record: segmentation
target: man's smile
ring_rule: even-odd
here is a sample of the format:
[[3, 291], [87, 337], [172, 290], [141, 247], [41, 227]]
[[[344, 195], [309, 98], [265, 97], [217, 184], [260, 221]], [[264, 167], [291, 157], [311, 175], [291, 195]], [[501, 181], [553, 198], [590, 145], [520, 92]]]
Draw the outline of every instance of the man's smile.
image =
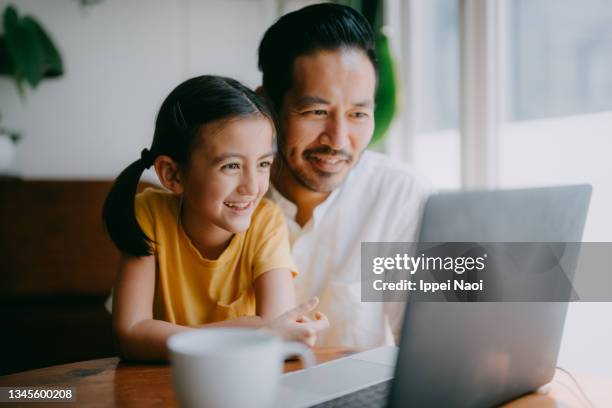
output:
[[320, 153], [316, 153], [314, 154], [310, 154], [305, 157], [307, 161], [311, 163], [315, 168], [321, 171], [331, 173], [335, 173], [341, 170], [348, 164], [349, 160], [346, 156], [333, 155]]

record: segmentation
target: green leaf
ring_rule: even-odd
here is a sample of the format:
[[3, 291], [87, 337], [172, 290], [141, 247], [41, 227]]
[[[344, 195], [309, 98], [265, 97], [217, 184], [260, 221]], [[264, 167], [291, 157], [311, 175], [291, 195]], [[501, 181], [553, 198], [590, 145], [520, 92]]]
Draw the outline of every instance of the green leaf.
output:
[[18, 15], [16, 9], [12, 6], [9, 5], [5, 10], [3, 21], [5, 30], [5, 34], [9, 34], [14, 33], [17, 25], [18, 19]]
[[16, 9], [10, 5], [6, 7], [3, 17], [5, 43], [7, 52], [7, 56], [11, 63], [16, 83], [21, 92], [22, 89], [21, 84], [21, 74], [19, 68], [25, 61], [25, 57], [22, 52], [19, 43], [17, 31], [18, 31], [18, 15]]
[[381, 140], [384, 136], [392, 123], [396, 110], [397, 105], [396, 90], [396, 82], [392, 57], [388, 40], [384, 33], [379, 33], [376, 37], [376, 46], [378, 57], [379, 83], [375, 99], [376, 103], [375, 112], [375, 127], [374, 134], [370, 143], [373, 144]]
[[37, 33], [39, 46], [42, 52], [43, 62], [42, 73], [44, 77], [55, 77], [63, 75], [64, 71], [61, 57], [57, 49], [50, 38], [40, 24], [40, 23], [30, 16], [23, 18], [31, 23], [34, 30]]
[[24, 92], [22, 81], [25, 79], [34, 89], [44, 77], [54, 77], [63, 75], [63, 64], [59, 52], [48, 35], [36, 19], [30, 16], [20, 18], [15, 7], [9, 6], [4, 11], [4, 41], [0, 41], [0, 55], [2, 59], [0, 63], [0, 74], [8, 74], [14, 77], [19, 91], [23, 96]]
[[31, 86], [35, 87], [42, 77], [40, 71], [36, 68], [40, 61], [40, 52], [38, 48], [37, 33], [27, 24], [24, 25], [17, 15], [17, 11], [10, 5], [6, 10], [4, 16], [5, 36], [8, 54], [13, 62], [14, 70], [18, 88], [21, 88], [21, 78], [23, 77], [29, 82]]
[[9, 55], [8, 50], [6, 45], [6, 41], [4, 37], [0, 37], [0, 75], [5, 75], [14, 76], [15, 70], [12, 60]]
[[30, 85], [35, 88], [43, 77], [44, 65], [45, 62], [43, 50], [40, 43], [37, 28], [30, 18], [26, 17], [19, 22], [18, 31], [19, 38], [22, 45], [25, 58], [24, 64], [18, 67]]

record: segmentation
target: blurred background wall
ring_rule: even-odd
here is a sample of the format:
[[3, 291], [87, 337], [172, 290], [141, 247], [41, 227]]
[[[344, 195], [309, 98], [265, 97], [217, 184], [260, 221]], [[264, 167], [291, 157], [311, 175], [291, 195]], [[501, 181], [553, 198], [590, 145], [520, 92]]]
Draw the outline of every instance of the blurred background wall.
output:
[[[0, 110], [3, 126], [22, 133], [10, 172], [23, 179], [111, 179], [150, 144], [156, 112], [166, 94], [184, 78], [208, 72], [234, 77], [255, 88], [261, 81], [256, 65], [256, 49], [265, 29], [279, 14], [314, 1], [280, 0], [101, 0], [85, 6], [78, 0], [0, 0], [0, 9], [12, 2], [21, 12], [35, 15], [55, 40], [64, 60], [65, 76], [45, 81], [21, 98], [12, 80], [0, 76]], [[612, 3], [605, 0], [501, 0], [488, 3], [496, 5], [495, 53], [486, 57], [496, 62], [494, 152], [488, 159], [489, 187], [510, 188], [588, 182], [595, 186], [584, 241], [612, 241], [612, 55]], [[386, 0], [386, 24], [395, 60], [401, 111], [381, 148], [390, 155], [415, 165], [438, 189], [459, 189], [469, 186], [462, 175], [467, 157], [462, 147], [462, 67], [461, 24], [467, 2], [483, 7], [486, 1], [434, 0]], [[570, 307], [559, 363], [569, 369], [612, 375], [612, 328], [610, 303], [574, 303]]]
[[274, 17], [265, 2], [256, 0], [185, 0], [175, 1], [153, 0], [104, 0], [86, 7], [74, 0], [25, 0], [11, 1], [1, 0], [0, 8], [13, 3], [22, 14], [31, 14], [38, 18], [56, 43], [64, 60], [65, 72], [64, 77], [44, 81], [35, 90], [27, 89], [25, 97], [21, 98], [13, 81], [0, 76], [0, 102], [3, 126], [18, 130], [22, 134], [13, 168], [21, 178], [112, 178], [130, 162], [136, 159], [143, 148], [150, 146], [156, 113], [164, 97], [181, 81], [197, 74], [212, 73], [234, 77], [254, 87], [259, 84], [259, 75], [256, 64], [256, 50], [262, 33]]

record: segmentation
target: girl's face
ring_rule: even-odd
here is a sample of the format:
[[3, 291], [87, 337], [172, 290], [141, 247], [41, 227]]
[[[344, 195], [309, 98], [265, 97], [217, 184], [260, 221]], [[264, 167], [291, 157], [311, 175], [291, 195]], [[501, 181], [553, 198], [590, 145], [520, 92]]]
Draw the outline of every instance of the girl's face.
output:
[[216, 122], [201, 127], [198, 143], [191, 154], [188, 168], [183, 173], [183, 210], [189, 218], [198, 222], [200, 228], [220, 229], [233, 233], [243, 232], [250, 225], [251, 215], [269, 186], [270, 167], [273, 160], [273, 128], [269, 120], [261, 115]]

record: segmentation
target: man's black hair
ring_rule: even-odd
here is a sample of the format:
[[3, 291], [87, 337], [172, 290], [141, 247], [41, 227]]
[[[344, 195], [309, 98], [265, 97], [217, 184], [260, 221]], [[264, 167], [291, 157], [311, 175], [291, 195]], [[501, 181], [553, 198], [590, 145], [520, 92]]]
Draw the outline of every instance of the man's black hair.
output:
[[284, 95], [292, 87], [293, 62], [297, 57], [310, 54], [322, 50], [334, 50], [342, 48], [355, 48], [363, 51], [368, 57], [376, 70], [377, 64], [374, 35], [370, 25], [363, 15], [351, 7], [328, 3], [308, 6], [283, 16], [267, 30], [260, 44], [258, 52], [259, 61], [258, 65], [263, 74], [263, 87], [277, 112], [281, 107]]

